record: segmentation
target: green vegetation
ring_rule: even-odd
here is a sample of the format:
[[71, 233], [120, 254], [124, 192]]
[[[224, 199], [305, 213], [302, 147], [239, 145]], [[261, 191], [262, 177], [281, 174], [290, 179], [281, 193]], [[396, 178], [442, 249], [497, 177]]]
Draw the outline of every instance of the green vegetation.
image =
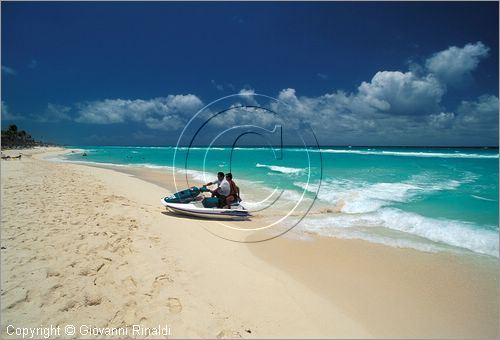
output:
[[10, 124], [7, 130], [1, 130], [1, 141], [2, 149], [28, 148], [39, 146], [49, 146], [49, 144], [39, 141], [35, 141], [30, 134], [23, 130], [19, 131], [17, 126], [14, 124]]

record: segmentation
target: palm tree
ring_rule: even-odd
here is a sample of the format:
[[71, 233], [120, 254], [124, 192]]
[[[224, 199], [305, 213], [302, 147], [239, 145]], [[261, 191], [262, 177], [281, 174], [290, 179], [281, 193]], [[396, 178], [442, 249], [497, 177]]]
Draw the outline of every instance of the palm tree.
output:
[[22, 131], [18, 132], [18, 135], [23, 142], [26, 141], [26, 136], [27, 134], [25, 130], [20, 130]]

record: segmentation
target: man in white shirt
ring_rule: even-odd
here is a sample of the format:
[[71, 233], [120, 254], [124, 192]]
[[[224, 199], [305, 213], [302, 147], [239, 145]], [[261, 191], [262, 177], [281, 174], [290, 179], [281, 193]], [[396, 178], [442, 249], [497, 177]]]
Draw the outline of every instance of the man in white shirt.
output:
[[230, 183], [224, 178], [221, 184], [217, 190], [218, 190], [216, 197], [220, 198], [219, 199], [218, 208], [223, 208], [224, 205], [226, 205], [226, 199], [229, 195], [231, 191]]
[[217, 188], [214, 190], [210, 190], [211, 194], [212, 192], [212, 197], [218, 197], [220, 193], [219, 190], [223, 181], [225, 181], [225, 176], [223, 172], [218, 172], [217, 176], [217, 180], [208, 183], [203, 186], [208, 186], [212, 185], [217, 184]]
[[230, 194], [230, 183], [224, 178], [221, 183], [218, 189], [219, 194], [224, 198]]

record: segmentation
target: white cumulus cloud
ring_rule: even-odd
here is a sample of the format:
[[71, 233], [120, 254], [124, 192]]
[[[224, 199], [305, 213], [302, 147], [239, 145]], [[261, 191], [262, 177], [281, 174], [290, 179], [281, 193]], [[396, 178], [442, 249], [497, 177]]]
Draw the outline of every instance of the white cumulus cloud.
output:
[[481, 42], [467, 44], [463, 47], [452, 46], [445, 50], [436, 53], [426, 61], [426, 67], [428, 71], [436, 75], [441, 80], [446, 83], [449, 83], [459, 81], [466, 75], [478, 67], [480, 60], [488, 56], [489, 48]]
[[369, 83], [364, 82], [358, 87], [358, 92], [355, 96], [354, 101], [360, 101], [365, 105], [378, 112], [382, 112], [394, 114], [407, 115], [430, 114], [437, 110], [442, 97], [445, 91], [437, 79], [430, 74], [420, 78], [411, 72], [386, 71], [377, 72]]
[[486, 129], [494, 129], [498, 130], [499, 114], [499, 104], [498, 97], [493, 95], [482, 95], [475, 101], [462, 101], [460, 105], [457, 109], [457, 113], [460, 123], [465, 127], [477, 129], [477, 128]]
[[147, 100], [138, 99], [134, 100], [118, 99], [107, 99], [99, 101], [77, 104], [79, 115], [75, 121], [83, 123], [106, 124], [130, 122], [144, 122], [149, 128], [167, 130], [172, 129], [176, 129], [183, 125], [186, 120], [186, 116], [190, 116], [203, 106], [202, 101], [196, 96], [192, 94], [186, 95], [170, 95], [166, 97], [160, 97]]
[[450, 127], [453, 123], [455, 118], [455, 114], [452, 112], [439, 112], [441, 113], [433, 114], [429, 115], [428, 120], [431, 127], [436, 128], [446, 128]]

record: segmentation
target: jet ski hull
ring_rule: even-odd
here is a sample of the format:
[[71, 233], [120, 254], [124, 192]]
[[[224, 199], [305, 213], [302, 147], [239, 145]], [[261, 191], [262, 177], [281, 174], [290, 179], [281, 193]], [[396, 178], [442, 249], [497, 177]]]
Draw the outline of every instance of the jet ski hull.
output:
[[250, 217], [250, 213], [245, 208], [240, 205], [235, 206], [231, 209], [207, 208], [190, 203], [172, 203], [166, 202], [164, 198], [160, 201], [168, 210], [172, 212], [189, 216], [198, 217], [207, 219], [226, 220], [241, 220], [246, 219]]

